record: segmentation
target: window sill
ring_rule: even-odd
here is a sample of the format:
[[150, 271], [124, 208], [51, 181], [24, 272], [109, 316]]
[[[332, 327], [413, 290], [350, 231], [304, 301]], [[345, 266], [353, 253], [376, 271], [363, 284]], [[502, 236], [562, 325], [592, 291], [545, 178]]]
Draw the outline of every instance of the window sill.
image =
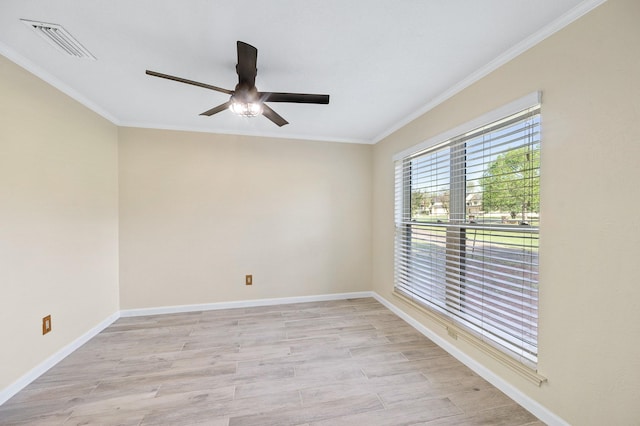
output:
[[538, 374], [536, 370], [522, 363], [500, 350], [489, 344], [465, 329], [455, 324], [449, 319], [438, 313], [416, 302], [406, 295], [398, 290], [394, 290], [393, 295], [406, 304], [424, 314], [439, 325], [446, 329], [450, 337], [456, 340], [462, 340], [480, 350], [511, 370], [538, 386], [540, 386], [547, 381], [547, 378]]

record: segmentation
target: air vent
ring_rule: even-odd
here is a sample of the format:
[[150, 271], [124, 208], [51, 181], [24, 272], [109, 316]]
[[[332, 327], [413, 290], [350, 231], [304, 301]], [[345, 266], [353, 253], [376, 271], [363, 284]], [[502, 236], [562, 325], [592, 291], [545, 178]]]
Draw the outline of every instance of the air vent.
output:
[[19, 19], [24, 23], [35, 31], [40, 36], [52, 45], [57, 49], [71, 56], [96, 60], [95, 56], [93, 55], [67, 31], [62, 26], [55, 24], [34, 21], [23, 19]]

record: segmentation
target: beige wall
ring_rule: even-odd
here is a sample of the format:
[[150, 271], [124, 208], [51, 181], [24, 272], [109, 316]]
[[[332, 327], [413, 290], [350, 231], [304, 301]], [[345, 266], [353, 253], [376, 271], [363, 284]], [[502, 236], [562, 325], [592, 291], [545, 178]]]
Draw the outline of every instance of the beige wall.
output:
[[[119, 129], [120, 204], [120, 280], [122, 309], [141, 308], [255, 299], [302, 296], [370, 290], [371, 280], [371, 146], [126, 128]], [[245, 274], [253, 274], [254, 285], [245, 287]]]
[[[611, 0], [376, 145], [374, 150], [373, 289], [505, 379], [511, 384], [567, 421], [574, 425], [637, 424], [640, 418], [640, 263], [640, 226], [635, 218], [640, 209], [638, 190], [640, 172], [640, 2], [633, 0]], [[445, 331], [393, 297], [393, 154], [536, 90], [543, 90], [542, 123], [543, 139], [541, 168], [541, 212], [539, 372], [549, 379], [539, 389], [462, 342], [450, 340]]]
[[[0, 55], [0, 365], [0, 390], [9, 386], [19, 378], [118, 310], [117, 175], [117, 131], [116, 127]], [[41, 335], [41, 318], [48, 314], [52, 315], [53, 331], [45, 336]]]

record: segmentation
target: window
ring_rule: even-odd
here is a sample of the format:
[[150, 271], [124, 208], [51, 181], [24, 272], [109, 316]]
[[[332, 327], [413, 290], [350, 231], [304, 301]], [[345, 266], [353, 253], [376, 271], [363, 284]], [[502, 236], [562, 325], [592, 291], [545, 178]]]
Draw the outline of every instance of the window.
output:
[[437, 313], [471, 334], [530, 366], [537, 363], [539, 190], [540, 152], [540, 118], [536, 95], [536, 102], [490, 124], [479, 126], [433, 143], [429, 142], [395, 157], [396, 181], [395, 289], [403, 295]]

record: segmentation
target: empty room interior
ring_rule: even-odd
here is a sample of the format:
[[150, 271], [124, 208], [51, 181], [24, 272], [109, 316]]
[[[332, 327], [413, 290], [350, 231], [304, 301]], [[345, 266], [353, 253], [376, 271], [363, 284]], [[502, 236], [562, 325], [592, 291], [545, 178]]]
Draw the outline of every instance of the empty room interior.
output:
[[[117, 1], [91, 5], [75, 0], [55, 2], [9, 0], [0, 3], [0, 424], [421, 425], [485, 424], [640, 425], [640, 225], [640, 3], [636, 0], [338, 2]], [[74, 36], [83, 48], [70, 54], [52, 45], [51, 37]], [[526, 184], [525, 193], [505, 182], [506, 175]], [[526, 160], [525, 170], [514, 164], [516, 153]]]

